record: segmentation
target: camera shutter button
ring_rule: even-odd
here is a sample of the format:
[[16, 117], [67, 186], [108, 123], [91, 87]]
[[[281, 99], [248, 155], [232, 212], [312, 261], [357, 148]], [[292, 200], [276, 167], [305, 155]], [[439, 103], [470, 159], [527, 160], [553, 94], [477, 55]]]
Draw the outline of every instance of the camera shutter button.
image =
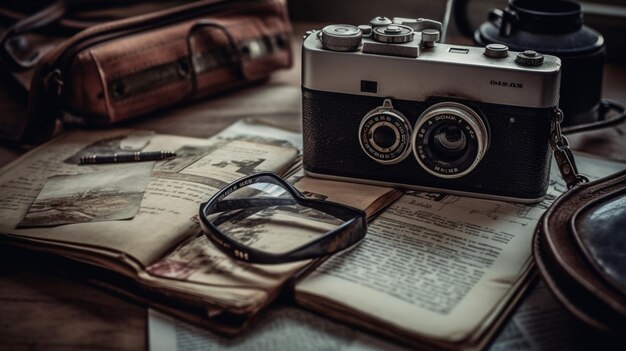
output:
[[527, 66], [539, 66], [543, 63], [544, 59], [544, 56], [532, 50], [526, 50], [526, 51], [519, 53], [518, 54], [515, 61], [519, 64]]
[[392, 24], [393, 23], [392, 20], [386, 17], [379, 16], [372, 19], [369, 23], [372, 27], [387, 26]]
[[400, 27], [396, 25], [390, 25], [384, 28], [384, 33], [387, 34], [398, 34], [402, 33], [402, 31]]
[[509, 48], [505, 45], [499, 44], [488, 44], [485, 48], [484, 55], [490, 58], [504, 58], [508, 56], [508, 52]]

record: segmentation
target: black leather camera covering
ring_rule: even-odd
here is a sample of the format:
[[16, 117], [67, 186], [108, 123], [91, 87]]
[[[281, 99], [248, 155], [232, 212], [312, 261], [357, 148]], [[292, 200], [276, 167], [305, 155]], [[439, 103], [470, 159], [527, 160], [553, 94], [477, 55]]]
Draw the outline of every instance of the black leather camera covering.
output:
[[551, 155], [549, 145], [550, 128], [552, 108], [524, 108], [482, 103], [468, 100], [434, 97], [425, 101], [393, 100], [393, 106], [407, 117], [413, 127], [420, 114], [429, 106], [442, 101], [455, 101], [470, 107], [483, 116], [490, 130], [490, 145], [483, 159], [473, 171], [463, 177], [454, 179], [444, 179], [436, 177], [423, 170], [412, 155], [397, 164], [387, 165], [380, 164], [369, 158], [361, 149], [358, 138], [360, 121], [369, 111], [383, 104], [384, 98], [317, 91], [303, 88], [303, 103], [304, 167], [307, 171], [320, 174], [363, 179], [419, 186], [525, 199], [537, 199], [545, 196], [548, 184]]

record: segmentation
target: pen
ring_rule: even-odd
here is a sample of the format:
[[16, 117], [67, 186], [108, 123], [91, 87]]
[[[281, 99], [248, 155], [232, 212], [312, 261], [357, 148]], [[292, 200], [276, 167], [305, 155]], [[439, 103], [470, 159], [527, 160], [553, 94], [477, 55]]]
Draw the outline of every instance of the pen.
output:
[[169, 151], [150, 151], [148, 152], [122, 152], [110, 154], [94, 154], [81, 157], [79, 161], [80, 164], [93, 164], [112, 163], [129, 162], [152, 161], [157, 161], [176, 157], [176, 153]]

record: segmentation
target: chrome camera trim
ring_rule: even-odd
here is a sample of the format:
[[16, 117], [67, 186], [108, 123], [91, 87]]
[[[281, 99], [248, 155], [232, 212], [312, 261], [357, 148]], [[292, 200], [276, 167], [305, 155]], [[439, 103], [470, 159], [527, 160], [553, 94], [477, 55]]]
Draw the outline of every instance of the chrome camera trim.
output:
[[[410, 122], [402, 113], [394, 108], [390, 99], [386, 99], [383, 104], [383, 106], [378, 107], [368, 112], [362, 119], [358, 129], [359, 144], [364, 153], [369, 157], [378, 163], [387, 165], [399, 163], [408, 157], [411, 152], [411, 139], [413, 132]], [[406, 143], [407, 145], [405, 151], [399, 156], [393, 159], [387, 160], [382, 160], [375, 157], [366, 150], [364, 146], [364, 141], [362, 138], [362, 130], [367, 120], [371, 117], [379, 114], [385, 114], [391, 116], [400, 120], [400, 121], [406, 129], [408, 134]], [[372, 144], [373, 148], [380, 152], [384, 152], [378, 145]], [[397, 141], [391, 148], [400, 143]]]
[[434, 188], [401, 183], [388, 182], [356, 178], [337, 176], [312, 172], [305, 169], [304, 171], [305, 175], [318, 178], [336, 181], [352, 182], [371, 185], [388, 187], [392, 187], [413, 190], [432, 193], [440, 193], [491, 200], [510, 202], [525, 204], [535, 204], [545, 200], [545, 195], [538, 198], [520, 198], [471, 192], [460, 191], [438, 188]]
[[[433, 47], [420, 47], [421, 35], [416, 35], [413, 41], [403, 44], [380, 44], [369, 38], [363, 38], [363, 45], [396, 45], [401, 48], [418, 50], [417, 58], [389, 55], [365, 53], [361, 50], [350, 52], [338, 52], [324, 49], [317, 35], [310, 35], [304, 40], [303, 50], [302, 86], [308, 89], [320, 91], [416, 101], [423, 101], [432, 96], [461, 98], [478, 102], [522, 107], [543, 108], [553, 107], [558, 104], [561, 60], [555, 56], [545, 55], [544, 63], [540, 66], [533, 67], [521, 65], [515, 62], [516, 53], [510, 52], [508, 56], [501, 58], [492, 58], [484, 55], [484, 48], [435, 43]], [[363, 92], [360, 85], [362, 80], [375, 81], [378, 87], [376, 92]]]
[[[454, 102], [442, 102], [431, 106], [424, 111], [417, 120], [413, 132], [411, 139], [411, 147], [414, 156], [420, 166], [429, 173], [440, 178], [447, 179], [451, 179], [463, 177], [476, 168], [486, 153], [489, 145], [489, 140], [488, 129], [482, 118], [472, 109], [462, 104]], [[418, 153], [418, 149], [415, 144], [418, 134], [424, 123], [432, 117], [442, 114], [448, 114], [457, 116], [462, 119], [471, 126], [474, 131], [478, 145], [478, 149], [477, 154], [472, 164], [465, 171], [453, 174], [444, 174], [435, 172], [426, 166], [421, 159]]]

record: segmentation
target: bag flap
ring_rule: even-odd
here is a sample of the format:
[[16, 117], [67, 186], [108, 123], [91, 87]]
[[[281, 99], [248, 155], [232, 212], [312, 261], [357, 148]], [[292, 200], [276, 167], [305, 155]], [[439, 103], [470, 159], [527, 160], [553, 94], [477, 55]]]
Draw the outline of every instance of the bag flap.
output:
[[612, 286], [626, 296], [626, 182], [614, 192], [603, 194], [591, 201], [576, 212], [571, 220], [570, 226], [580, 248], [596, 271]]
[[[626, 332], [626, 295], [605, 279], [605, 275], [597, 269], [600, 264], [589, 260], [582, 247], [576, 239], [576, 232], [581, 233], [594, 231], [593, 223], [598, 224], [601, 219], [597, 218], [592, 222], [585, 222], [590, 217], [617, 208], [615, 215], [624, 210], [624, 198], [614, 196], [626, 190], [626, 170], [612, 175], [574, 188], [556, 200], [544, 214], [535, 232], [533, 254], [542, 277], [548, 286], [567, 309], [593, 327], [617, 334]], [[614, 240], [621, 241], [620, 245], [625, 245], [626, 235], [618, 235], [612, 232]], [[607, 229], [624, 221], [614, 216], [615, 223], [607, 224]], [[605, 239], [608, 232], [601, 236]], [[626, 227], [622, 226], [622, 233]], [[611, 251], [602, 251], [611, 254]]]

